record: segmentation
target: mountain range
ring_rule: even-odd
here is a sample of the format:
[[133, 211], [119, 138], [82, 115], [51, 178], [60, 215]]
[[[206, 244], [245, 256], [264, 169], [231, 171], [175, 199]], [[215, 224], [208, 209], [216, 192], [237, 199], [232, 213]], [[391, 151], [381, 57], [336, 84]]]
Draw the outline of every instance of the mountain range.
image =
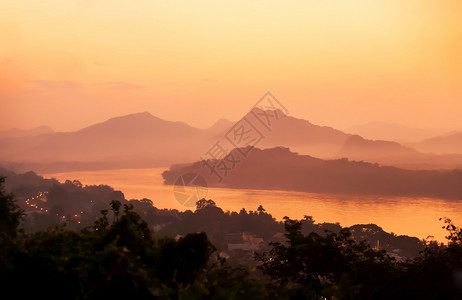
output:
[[455, 132], [451, 133], [426, 139], [418, 143], [409, 144], [414, 147], [422, 151], [434, 153], [439, 154], [447, 154], [462, 153], [462, 132]]
[[[397, 142], [366, 139], [358, 135], [349, 134], [331, 127], [313, 124], [308, 121], [287, 115], [277, 110], [263, 110], [254, 108], [237, 121], [219, 120], [212, 126], [206, 129], [195, 128], [185, 123], [164, 120], [146, 112], [112, 118], [103, 122], [72, 132], [53, 132], [47, 129], [43, 134], [33, 135], [11, 136], [0, 138], [0, 165], [16, 171], [34, 170], [40, 172], [51, 172], [96, 169], [153, 167], [166, 167], [175, 163], [186, 163], [196, 161], [211, 154], [211, 150], [217, 150], [217, 142], [228, 152], [233, 149], [250, 145], [261, 148], [268, 148], [282, 146], [287, 147], [296, 152], [323, 159], [345, 158], [413, 169], [449, 169], [462, 167], [462, 151], [449, 155], [423, 153]], [[248, 135], [243, 139], [243, 132]]]
[[451, 131], [448, 129], [426, 128], [416, 128], [394, 123], [380, 122], [370, 122], [368, 123], [349, 127], [344, 131], [354, 134], [359, 135], [367, 139], [378, 140], [385, 140], [394, 141], [402, 143], [416, 143], [445, 133]]
[[20, 137], [31, 136], [35, 136], [43, 134], [51, 133], [55, 132], [51, 128], [45, 125], [44, 125], [31, 129], [26, 130], [22, 129], [14, 128], [4, 131], [0, 131], [0, 138], [9, 138]]

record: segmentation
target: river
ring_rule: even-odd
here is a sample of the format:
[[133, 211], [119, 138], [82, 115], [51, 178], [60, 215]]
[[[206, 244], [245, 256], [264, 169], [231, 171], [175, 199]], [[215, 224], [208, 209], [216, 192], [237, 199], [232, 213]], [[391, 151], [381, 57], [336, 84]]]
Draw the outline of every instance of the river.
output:
[[[439, 221], [439, 217], [447, 217], [452, 219], [456, 225], [462, 223], [462, 201], [425, 198], [392, 197], [350, 196], [287, 191], [208, 188], [206, 198], [214, 200], [223, 210], [238, 211], [244, 208], [248, 211], [257, 209], [260, 204], [279, 221], [285, 216], [293, 218], [301, 218], [305, 215], [312, 216], [316, 222], [338, 222], [343, 226], [374, 223], [380, 226], [386, 231], [401, 235], [415, 236], [421, 239], [432, 238], [444, 243], [446, 232], [442, 228], [443, 222]], [[129, 169], [65, 172], [41, 175], [48, 178], [54, 177], [60, 181], [77, 179], [86, 185], [107, 184], [124, 193], [126, 199], [136, 199], [147, 198], [151, 199], [156, 207], [184, 210], [189, 209], [183, 206], [175, 199], [172, 186], [164, 186], [161, 174], [166, 168], [148, 168], [144, 169]]]

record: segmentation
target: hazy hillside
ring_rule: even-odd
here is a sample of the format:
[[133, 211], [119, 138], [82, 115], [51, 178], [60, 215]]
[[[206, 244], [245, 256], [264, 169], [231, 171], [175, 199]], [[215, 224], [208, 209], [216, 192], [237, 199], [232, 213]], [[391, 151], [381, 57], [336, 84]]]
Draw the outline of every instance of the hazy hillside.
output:
[[400, 144], [396, 142], [377, 140], [367, 140], [357, 135], [349, 138], [339, 152], [337, 157], [345, 157], [354, 160], [362, 160], [370, 162], [375, 162], [380, 164], [400, 167], [410, 169], [447, 169], [462, 168], [462, 155], [457, 154], [449, 155], [441, 155], [425, 153], [420, 152], [414, 149]]
[[370, 122], [362, 125], [352, 126], [344, 130], [349, 133], [359, 135], [365, 138], [375, 140], [384, 140], [402, 142], [417, 142], [427, 138], [429, 138], [447, 131], [442, 129], [424, 128], [415, 128], [406, 126], [399, 124], [390, 123], [382, 122]]
[[[199, 160], [202, 156], [207, 158], [207, 152], [219, 143], [227, 152], [236, 147], [255, 146], [260, 148], [287, 147], [296, 152], [324, 159], [346, 158], [402, 167], [411, 169], [444, 168], [449, 169], [462, 167], [462, 155], [446, 155], [424, 154], [396, 142], [368, 140], [360, 136], [348, 134], [331, 127], [315, 125], [306, 120], [296, 118], [285, 114], [278, 110], [262, 110], [255, 108], [235, 122], [222, 119], [206, 129], [195, 128], [183, 122], [166, 121], [146, 112], [118, 117], [72, 132], [60, 132], [0, 139], [0, 165], [18, 171], [34, 170], [41, 172], [52, 172], [76, 170], [123, 168], [155, 167]], [[246, 140], [255, 142], [246, 144]]]
[[[287, 147], [295, 152], [325, 159], [348, 158], [354, 160], [363, 160], [369, 162], [411, 169], [447, 169], [462, 168], [462, 155], [446, 155], [424, 154], [412, 148], [393, 141], [381, 140], [370, 140], [357, 135], [351, 135], [331, 127], [315, 125], [306, 120], [296, 118], [285, 114], [278, 110], [262, 110], [255, 108], [245, 115], [244, 119], [251, 123], [261, 135], [262, 139], [254, 146], [261, 148], [281, 147]], [[214, 138], [216, 139], [225, 136], [227, 132], [232, 132], [233, 128], [231, 127]]]
[[43, 125], [32, 129], [26, 130], [15, 128], [10, 129], [5, 131], [0, 131], [0, 139], [3, 138], [12, 138], [28, 136], [35, 136], [43, 134], [51, 133], [55, 132], [51, 128], [45, 125]]
[[110, 120], [73, 132], [57, 133], [32, 137], [23, 137], [0, 140], [0, 155], [4, 161], [28, 164], [39, 168], [63, 163], [72, 169], [74, 164], [80, 166], [84, 163], [99, 165], [104, 168], [113, 166], [120, 167], [160, 166], [164, 166], [175, 162], [196, 159], [201, 153], [195, 145], [199, 145], [205, 140], [207, 135], [204, 130], [198, 129], [181, 122], [164, 121], [146, 112], [108, 119]]
[[[254, 108], [243, 117], [256, 128], [262, 137], [261, 141], [255, 146], [264, 148], [271, 147], [284, 146], [299, 152], [304, 153], [323, 158], [333, 157], [341, 148], [350, 135], [331, 127], [315, 125], [306, 120], [290, 116], [285, 114], [279, 110], [268, 110], [264, 111], [258, 108]], [[224, 136], [226, 131], [220, 135]]]
[[341, 149], [340, 154], [348, 157], [356, 158], [371, 159], [379, 157], [396, 156], [404, 156], [419, 155], [418, 151], [409, 147], [406, 147], [396, 142], [387, 141], [381, 140], [369, 140], [365, 139], [358, 135], [354, 135], [349, 138], [345, 143]]
[[[198, 129], [181, 122], [165, 121], [146, 112], [113, 118], [74, 132], [62, 132], [45, 135], [0, 139], [0, 155], [2, 165], [18, 171], [32, 169], [40, 171], [58, 171], [88, 169], [99, 169], [125, 167], [165, 166], [175, 163], [197, 160], [202, 156], [218, 141], [226, 141], [225, 136], [238, 128], [240, 123], [221, 119], [207, 129]], [[279, 111], [265, 111], [255, 108], [240, 119], [250, 122], [262, 137], [257, 146], [262, 147], [287, 146], [300, 152], [325, 158], [332, 157], [340, 150], [349, 135], [330, 127], [315, 125], [307, 121], [288, 116]], [[261, 123], [261, 119], [272, 123]], [[228, 150], [235, 147], [227, 145]]]
[[453, 133], [444, 135], [430, 138], [420, 142], [412, 144], [412, 146], [422, 151], [426, 152], [430, 152], [440, 154], [451, 154], [453, 153], [462, 154], [462, 132]]
[[[242, 158], [237, 150], [233, 150], [234, 157], [243, 160], [225, 175], [218, 163], [215, 168], [224, 179], [219, 183], [218, 176], [200, 162], [181, 166], [173, 166], [162, 174], [166, 184], [172, 184], [182, 174], [192, 172], [202, 175], [206, 180], [209, 186], [236, 188], [290, 190], [311, 192], [368, 195], [431, 197], [462, 199], [462, 171], [410, 170], [401, 169], [394, 167], [386, 167], [364, 162], [350, 161], [346, 159], [332, 160], [324, 160], [292, 152], [288, 149], [282, 147], [262, 150], [257, 148], [250, 150], [247, 158]], [[209, 161], [210, 165], [215, 162]]]

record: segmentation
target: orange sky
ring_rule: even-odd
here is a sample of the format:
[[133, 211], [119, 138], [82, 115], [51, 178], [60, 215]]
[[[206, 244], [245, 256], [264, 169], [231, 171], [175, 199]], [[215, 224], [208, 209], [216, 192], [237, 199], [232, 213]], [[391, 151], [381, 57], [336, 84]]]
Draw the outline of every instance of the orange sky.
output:
[[0, 131], [11, 127], [28, 128], [46, 124], [57, 130], [74, 130], [117, 115], [146, 111], [167, 120], [183, 120], [194, 126], [207, 127], [219, 118], [238, 119], [267, 91], [271, 91], [289, 110], [291, 115], [304, 118], [318, 124], [341, 128], [376, 120], [399, 123], [419, 127], [461, 128], [462, 104], [462, 4], [461, 0], [447, 1], [413, 0], [404, 1], [354, 0], [322, 1], [227, 1], [79, 0], [72, 1], [52, 0], [30, 1], [0, 1], [0, 120]]

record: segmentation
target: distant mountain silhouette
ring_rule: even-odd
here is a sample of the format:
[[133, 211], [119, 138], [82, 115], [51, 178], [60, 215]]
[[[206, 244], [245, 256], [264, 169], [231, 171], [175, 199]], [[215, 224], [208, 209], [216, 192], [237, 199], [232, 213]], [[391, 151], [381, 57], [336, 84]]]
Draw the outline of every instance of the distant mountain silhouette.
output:
[[[300, 155], [282, 147], [262, 150], [255, 148], [248, 152], [248, 157], [243, 159], [238, 150], [233, 150], [232, 154], [241, 160], [233, 170], [229, 170], [226, 176], [217, 163], [215, 170], [223, 175], [221, 183], [216, 174], [202, 162], [197, 162], [187, 165], [181, 165], [173, 166], [162, 174], [166, 184], [173, 184], [179, 176], [189, 172], [199, 174], [205, 178], [208, 186], [249, 189], [271, 189], [340, 194], [427, 197], [462, 199], [462, 171], [412, 170], [401, 169], [394, 167], [386, 167], [364, 162], [350, 161], [346, 159], [330, 160], [324, 160], [305, 155]], [[213, 165], [214, 161], [208, 161], [209, 165]]]
[[440, 136], [430, 138], [420, 142], [412, 144], [412, 146], [424, 152], [429, 152], [439, 154], [452, 154], [456, 153], [458, 154], [462, 154], [462, 132], [455, 132], [457, 133], [452, 133]]
[[[446, 155], [424, 154], [395, 142], [368, 140], [356, 135], [348, 134], [331, 127], [315, 125], [305, 120], [286, 115], [281, 110], [264, 110], [254, 108], [237, 121], [219, 120], [212, 126], [206, 129], [195, 128], [183, 122], [166, 121], [146, 112], [117, 117], [73, 132], [61, 132], [5, 138], [0, 138], [0, 165], [19, 172], [33, 170], [40, 172], [51, 172], [94, 169], [154, 167], [163, 167], [176, 163], [194, 161], [207, 156], [209, 150], [219, 141], [226, 151], [247, 145], [233, 143], [229, 137], [240, 135], [239, 139], [243, 142], [241, 134], [251, 129], [257, 134], [258, 139], [248, 145], [263, 148], [268, 148], [281, 146], [288, 147], [293, 151], [324, 159], [346, 158], [402, 167], [411, 169], [446, 168], [462, 167], [462, 154]], [[247, 141], [255, 140], [246, 136]], [[245, 123], [247, 127], [241, 127]]]
[[[72, 170], [166, 166], [175, 163], [191, 161], [201, 158], [217, 141], [224, 140], [225, 135], [238, 123], [221, 119], [208, 129], [198, 129], [181, 122], [166, 121], [145, 112], [115, 118], [72, 132], [61, 132], [43, 136], [0, 139], [0, 156], [2, 165], [17, 171], [26, 171], [31, 169], [44, 172], [67, 171]], [[275, 111], [265, 111], [255, 108], [244, 116], [264, 137], [257, 146], [261, 147], [286, 146], [301, 152], [322, 157], [332, 157], [343, 145], [349, 135], [329, 127], [318, 126], [304, 120], [284, 115], [281, 111], [277, 111], [277, 119], [272, 119], [270, 130], [256, 118], [263, 114], [271, 115]]]
[[[58, 164], [65, 168], [75, 168], [80, 169], [94, 165], [105, 168], [110, 167], [135, 167], [168, 165], [174, 162], [196, 159], [201, 153], [195, 145], [200, 144], [206, 139], [207, 135], [204, 130], [194, 128], [182, 122], [176, 122], [166, 121], [145, 112], [110, 119], [106, 121], [74, 132], [58, 133], [27, 138], [4, 139], [0, 140], [0, 156], [5, 161], [13, 162], [28, 163], [40, 169], [46, 165], [53, 169]], [[44, 165], [42, 167], [36, 163]]]
[[396, 166], [403, 168], [414, 169], [447, 169], [462, 168], [462, 155], [441, 155], [422, 153], [412, 148], [400, 144], [396, 142], [377, 140], [367, 140], [355, 134], [349, 138], [339, 152], [337, 157], [343, 157], [354, 160], [361, 160], [378, 163], [383, 165]]
[[[462, 168], [462, 155], [434, 155], [421, 153], [414, 149], [396, 142], [380, 140], [369, 140], [357, 135], [348, 134], [331, 127], [315, 125], [305, 120], [286, 115], [280, 111], [263, 110], [255, 108], [244, 116], [264, 137], [255, 147], [268, 148], [281, 146], [287, 147], [296, 152], [324, 159], [347, 158], [355, 160], [362, 160], [374, 163], [412, 169], [436, 169], [443, 168], [447, 169]], [[229, 129], [218, 136], [224, 136]], [[269, 119], [270, 125], [266, 124]]]
[[448, 130], [425, 128], [415, 128], [393, 123], [379, 122], [370, 122], [362, 125], [352, 126], [346, 129], [345, 131], [352, 134], [359, 135], [367, 139], [378, 140], [385, 140], [405, 143], [412, 142], [417, 142], [443, 133]]
[[[258, 108], [254, 108], [243, 117], [250, 123], [260, 132], [263, 138], [256, 146], [264, 148], [271, 147], [284, 146], [298, 152], [305, 153], [318, 157], [325, 158], [329, 158], [334, 157], [341, 148], [350, 135], [331, 127], [315, 125], [306, 120], [293, 117], [285, 114], [279, 110], [262, 110]], [[223, 131], [220, 136], [225, 136], [226, 131]]]
[[43, 134], [53, 133], [55, 131], [49, 127], [45, 125], [44, 125], [28, 130], [14, 128], [4, 131], [0, 131], [0, 138], [11, 138], [29, 136], [35, 136]]
[[354, 135], [349, 138], [345, 143], [339, 153], [339, 155], [345, 157], [357, 160], [361, 159], [369, 161], [376, 161], [377, 159], [381, 160], [386, 158], [399, 157], [406, 157], [419, 155], [420, 153], [412, 148], [406, 147], [396, 142], [385, 141], [379, 140], [369, 140], [365, 139], [358, 135]]

